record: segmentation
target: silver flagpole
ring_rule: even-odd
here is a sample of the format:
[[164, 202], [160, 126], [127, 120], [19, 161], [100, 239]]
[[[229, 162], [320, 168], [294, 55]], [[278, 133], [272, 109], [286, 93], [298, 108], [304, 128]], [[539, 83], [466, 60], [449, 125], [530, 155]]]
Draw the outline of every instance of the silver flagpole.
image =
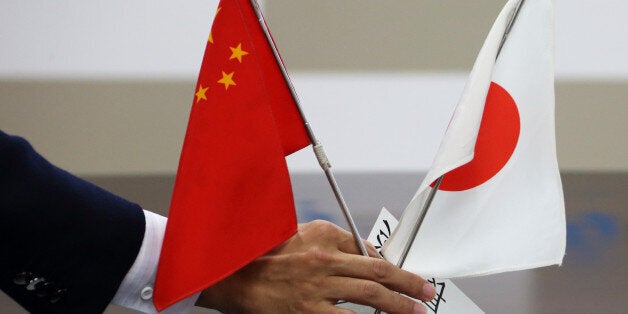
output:
[[304, 124], [306, 131], [313, 146], [314, 153], [330, 184], [336, 199], [349, 226], [358, 247], [362, 255], [369, 256], [365, 246], [360, 236], [357, 228], [338, 186], [337, 182], [331, 169], [331, 164], [328, 159], [322, 145], [315, 136], [310, 125], [305, 116], [301, 108], [299, 99], [289, 77], [268, 29], [259, 6], [256, 0], [250, 0], [258, 19], [259, 24], [261, 26], [283, 76], [297, 107]]
[[[405, 245], [400, 258], [396, 265], [400, 268], [402, 268], [405, 262], [410, 249], [414, 242], [426, 215], [429, 209], [441, 183], [444, 178], [445, 174], [443, 174], [435, 181], [434, 186], [430, 192], [426, 200], [421, 213], [416, 223], [411, 232], [410, 239]], [[498, 58], [505, 42], [516, 19], [525, 0], [520, 0], [511, 18], [510, 19], [500, 43], [496, 56], [496, 60]], [[381, 313], [380, 309], [375, 311], [376, 314]]]

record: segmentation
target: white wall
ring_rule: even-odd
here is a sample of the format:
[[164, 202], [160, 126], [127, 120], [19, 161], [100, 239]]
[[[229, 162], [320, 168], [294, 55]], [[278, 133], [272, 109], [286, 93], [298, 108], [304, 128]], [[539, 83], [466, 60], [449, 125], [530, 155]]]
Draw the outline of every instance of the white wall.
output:
[[31, 1], [0, 1], [0, 77], [72, 77], [177, 78], [186, 78], [197, 74], [206, 41], [218, 1], [212, 0], [159, 1], [141, 0], [96, 0], [92, 1], [72, 0], [35, 0]]
[[621, 0], [555, 0], [555, 12], [556, 70], [557, 78], [582, 79], [616, 79], [626, 81], [628, 77], [628, 18], [628, 2]]
[[[196, 77], [205, 42], [218, 1], [214, 0], [159, 1], [141, 0], [87, 0], [32, 0], [28, 1], [0, 1], [0, 77], [134, 77], [181, 78]], [[556, 0], [556, 73], [559, 78], [566, 77], [579, 79], [598, 78], [628, 79], [628, 39], [628, 2], [621, 0]]]
[[[466, 80], [466, 75], [446, 74], [435, 75], [385, 74], [297, 73], [292, 79], [301, 101], [304, 112], [317, 137], [325, 147], [333, 167], [347, 171], [401, 171], [405, 170], [424, 171], [429, 168]], [[310, 149], [305, 149], [288, 158], [289, 165], [295, 170], [315, 170], [319, 168]]]

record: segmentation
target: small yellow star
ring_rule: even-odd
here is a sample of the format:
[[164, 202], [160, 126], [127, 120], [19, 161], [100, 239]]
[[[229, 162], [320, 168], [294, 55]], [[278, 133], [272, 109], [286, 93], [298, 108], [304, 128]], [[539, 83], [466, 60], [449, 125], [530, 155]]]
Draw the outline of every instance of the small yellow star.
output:
[[[212, 43], [213, 44], [214, 42], [212, 34], [211, 30], [208, 38], [208, 42]], [[217, 16], [221, 9], [221, 7], [218, 7], [218, 8], [215, 14], [214, 18], [214, 20], [216, 16]]]
[[237, 47], [228, 47], [231, 49], [232, 53], [232, 54], [229, 59], [230, 60], [236, 58], [237, 58], [240, 63], [242, 62], [242, 56], [247, 55], [248, 55], [248, 52], [243, 50], [242, 51], [241, 44], [240, 42]]
[[199, 86], [198, 90], [195, 95], [196, 95], [197, 99], [196, 98], [196, 103], [198, 103], [201, 99], [206, 100], [207, 100], [206, 96], [205, 94], [208, 89], [208, 87], [203, 88], [202, 84], [199, 84]]
[[234, 71], [228, 74], [226, 74], [223, 70], [222, 72], [222, 78], [216, 82], [226, 85], [225, 86], [225, 90], [227, 90], [230, 85], [234, 85], [235, 87], [236, 83], [233, 80]]

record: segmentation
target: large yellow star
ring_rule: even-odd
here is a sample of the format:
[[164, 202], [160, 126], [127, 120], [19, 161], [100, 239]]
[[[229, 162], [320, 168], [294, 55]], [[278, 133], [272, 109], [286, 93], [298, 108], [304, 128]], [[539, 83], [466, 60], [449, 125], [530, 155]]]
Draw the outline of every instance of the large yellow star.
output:
[[203, 88], [202, 84], [199, 84], [199, 86], [198, 90], [195, 95], [196, 95], [196, 103], [198, 103], [201, 99], [206, 100], [207, 100], [206, 96], [205, 94], [208, 89], [208, 87]]
[[232, 54], [229, 59], [230, 60], [236, 58], [237, 58], [240, 63], [242, 62], [242, 56], [246, 55], [249, 53], [246, 51], [242, 50], [241, 45], [241, 43], [239, 43], [237, 47], [228, 47], [231, 49], [232, 53]]
[[233, 80], [234, 71], [228, 74], [226, 74], [223, 70], [222, 72], [222, 78], [216, 82], [226, 85], [225, 86], [225, 90], [227, 90], [230, 85], [234, 85], [235, 87], [236, 83]]

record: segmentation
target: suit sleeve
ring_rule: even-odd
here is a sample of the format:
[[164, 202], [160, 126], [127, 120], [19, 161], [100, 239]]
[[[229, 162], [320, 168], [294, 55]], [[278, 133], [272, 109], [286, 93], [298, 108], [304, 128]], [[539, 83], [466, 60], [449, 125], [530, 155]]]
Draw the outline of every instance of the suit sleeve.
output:
[[144, 215], [140, 207], [70, 174], [52, 165], [42, 157], [22, 138], [10, 136], [0, 131], [0, 288], [27, 310], [34, 313], [100, 313], [106, 308], [135, 259], [142, 243], [145, 225]]

